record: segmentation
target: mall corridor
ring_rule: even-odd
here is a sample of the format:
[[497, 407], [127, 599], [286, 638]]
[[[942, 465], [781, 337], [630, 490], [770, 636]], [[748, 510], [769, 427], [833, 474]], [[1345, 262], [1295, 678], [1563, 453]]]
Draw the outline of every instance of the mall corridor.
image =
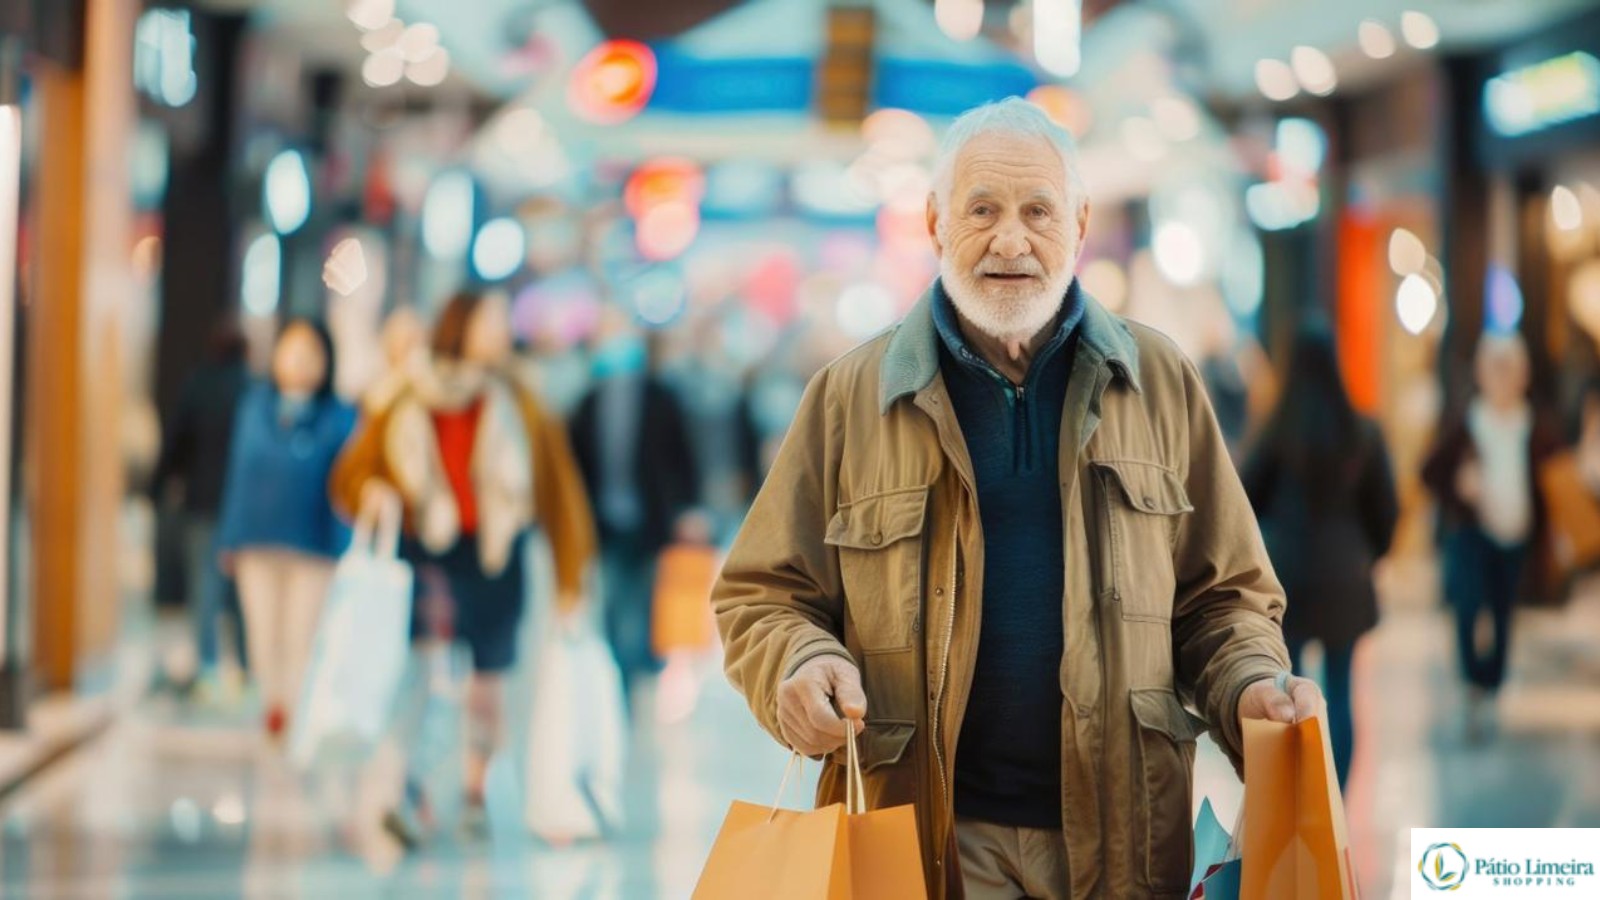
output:
[[[783, 752], [753, 726], [740, 700], [713, 671], [692, 718], [665, 726], [646, 715], [634, 735], [628, 786], [629, 823], [624, 833], [606, 843], [553, 849], [527, 837], [520, 825], [516, 759], [500, 758], [491, 776], [490, 834], [482, 839], [450, 832], [415, 856], [405, 857], [376, 826], [383, 804], [386, 759], [379, 759], [362, 778], [341, 784], [302, 782], [244, 719], [184, 712], [167, 699], [147, 699], [103, 736], [39, 777], [1, 805], [0, 895], [32, 900], [214, 898], [539, 898], [543, 900], [678, 900], [688, 897], [729, 799], [770, 802], [783, 767]], [[1358, 660], [1357, 709], [1362, 736], [1347, 803], [1364, 898], [1407, 898], [1409, 828], [1441, 823], [1465, 827], [1600, 827], [1600, 580], [1592, 581], [1565, 610], [1521, 612], [1508, 685], [1492, 722], [1470, 735], [1464, 723], [1465, 693], [1457, 683], [1448, 617], [1432, 605], [1425, 574], [1409, 573], [1404, 594], [1388, 591], [1384, 624], [1365, 641]], [[1241, 787], [1209, 742], [1203, 742], [1197, 797], [1210, 796], [1228, 823], [1238, 808]]]
[[[1392, 900], [1435, 891], [1498, 900], [1499, 859], [1525, 858], [1536, 879], [1599, 863], [1600, 710], [1600, 0], [0, 0], [0, 900], [690, 899], [765, 900], [813, 875], [889, 882], [854, 899], [1178, 897], [1229, 842], [1188, 828], [1189, 799], [1231, 827], [1250, 806], [1249, 859], [1215, 876], [1211, 900]], [[844, 832], [889, 820], [888, 848], [825, 858], [759, 808], [717, 842], [731, 802], [772, 804], [789, 759], [758, 721], [816, 758], [780, 803]], [[1476, 845], [1461, 828], [1528, 829]]]

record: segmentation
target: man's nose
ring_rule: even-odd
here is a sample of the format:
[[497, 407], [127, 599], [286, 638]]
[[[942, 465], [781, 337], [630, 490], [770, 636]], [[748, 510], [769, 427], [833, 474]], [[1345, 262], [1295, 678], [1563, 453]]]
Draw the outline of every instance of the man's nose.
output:
[[1002, 224], [991, 241], [990, 250], [991, 254], [1000, 258], [1010, 260], [1029, 255], [1032, 250], [1024, 231], [1019, 224]]

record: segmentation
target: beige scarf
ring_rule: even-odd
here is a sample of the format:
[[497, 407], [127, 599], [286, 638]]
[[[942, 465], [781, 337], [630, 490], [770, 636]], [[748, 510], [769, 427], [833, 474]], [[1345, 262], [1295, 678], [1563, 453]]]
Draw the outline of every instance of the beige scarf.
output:
[[431, 413], [461, 411], [480, 399], [482, 404], [471, 464], [471, 476], [478, 512], [477, 532], [480, 560], [485, 574], [498, 575], [506, 569], [516, 538], [533, 523], [533, 485], [530, 440], [515, 387], [502, 376], [477, 367], [423, 360], [411, 366], [407, 387], [397, 398], [385, 439], [385, 452], [399, 489], [412, 513], [419, 540], [432, 553], [443, 554], [461, 538], [460, 510], [444, 469]]

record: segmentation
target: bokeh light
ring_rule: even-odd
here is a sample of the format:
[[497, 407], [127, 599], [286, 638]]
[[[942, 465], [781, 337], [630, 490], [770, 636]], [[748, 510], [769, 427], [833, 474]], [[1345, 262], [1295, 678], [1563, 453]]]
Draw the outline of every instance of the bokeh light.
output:
[[646, 106], [655, 89], [657, 74], [655, 54], [646, 46], [636, 41], [615, 40], [602, 43], [583, 57], [571, 73], [568, 95], [569, 105], [578, 116], [596, 124], [618, 124], [634, 117]]

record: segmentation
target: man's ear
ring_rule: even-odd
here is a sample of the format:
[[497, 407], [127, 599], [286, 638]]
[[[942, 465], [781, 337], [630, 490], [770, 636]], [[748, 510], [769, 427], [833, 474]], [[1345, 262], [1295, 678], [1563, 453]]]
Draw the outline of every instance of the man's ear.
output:
[[1087, 230], [1089, 219], [1089, 204], [1086, 199], [1079, 207], [1077, 215], [1077, 221], [1079, 232], [1079, 239], [1078, 246], [1082, 247], [1087, 237]]
[[938, 223], [939, 207], [936, 193], [930, 192], [927, 199], [925, 213], [928, 232], [936, 257], [942, 257], [943, 248], [938, 231]]

